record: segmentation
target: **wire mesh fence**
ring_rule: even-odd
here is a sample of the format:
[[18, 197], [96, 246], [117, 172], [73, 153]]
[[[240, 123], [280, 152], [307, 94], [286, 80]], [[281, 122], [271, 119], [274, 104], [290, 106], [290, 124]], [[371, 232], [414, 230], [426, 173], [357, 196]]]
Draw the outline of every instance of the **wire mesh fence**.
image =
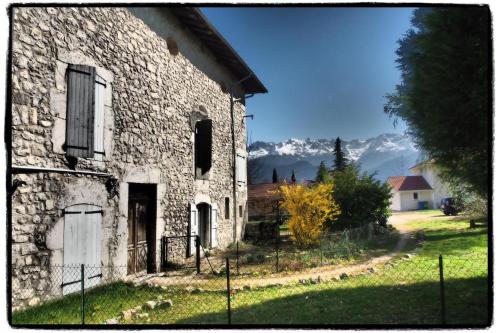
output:
[[[251, 274], [258, 275], [281, 272], [291, 272], [329, 265], [337, 265], [342, 262], [363, 259], [366, 248], [375, 241], [384, 243], [389, 247], [393, 247], [399, 238], [399, 234], [390, 229], [373, 224], [368, 224], [364, 226], [335, 232], [325, 232], [319, 239], [317, 243], [304, 247], [297, 246], [293, 240], [293, 236], [286, 224], [278, 224], [274, 223], [273, 228], [280, 231], [274, 233], [271, 239], [255, 239], [244, 242], [237, 242], [224, 253], [236, 262], [235, 269], [242, 274]], [[379, 248], [384, 247], [379, 244]]]
[[[170, 272], [127, 276], [126, 267], [99, 267], [77, 266], [49, 267], [38, 272], [29, 272], [27, 267], [13, 271], [13, 297], [16, 303], [23, 303], [12, 312], [12, 324], [17, 325], [43, 324], [106, 325], [120, 324], [211, 325], [304, 325], [321, 324], [370, 325], [374, 324], [431, 325], [455, 324], [466, 325], [487, 325], [489, 309], [488, 263], [486, 255], [473, 254], [464, 256], [418, 256], [388, 261], [373, 261], [358, 265], [339, 266], [333, 269], [256, 277], [251, 275], [237, 274], [237, 263], [232, 259], [213, 271], [183, 275]], [[31, 274], [31, 278], [24, 279], [25, 274]]]

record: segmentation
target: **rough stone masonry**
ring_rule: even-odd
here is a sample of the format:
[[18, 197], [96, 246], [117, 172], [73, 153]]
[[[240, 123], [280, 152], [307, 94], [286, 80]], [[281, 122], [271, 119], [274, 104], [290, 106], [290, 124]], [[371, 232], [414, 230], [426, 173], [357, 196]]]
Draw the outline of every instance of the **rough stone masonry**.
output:
[[[153, 242], [156, 250], [156, 271], [160, 264], [160, 237], [166, 235], [187, 235], [190, 219], [190, 205], [204, 203], [217, 208], [217, 247], [224, 247], [234, 241], [233, 229], [236, 225], [236, 238], [240, 238], [246, 215], [246, 183], [237, 182], [236, 205], [243, 213], [233, 210], [233, 153], [231, 129], [231, 98], [226, 87], [231, 87], [236, 98], [244, 96], [246, 92], [235, 76], [194, 33], [187, 29], [170, 9], [164, 8], [48, 7], [15, 7], [13, 11], [12, 68], [12, 151], [13, 179], [22, 182], [12, 196], [12, 298], [14, 306], [32, 305], [45, 298], [61, 294], [61, 271], [60, 266], [64, 265], [64, 242], [65, 209], [82, 203], [102, 208], [102, 220], [99, 232], [100, 252], [97, 264], [105, 266], [127, 266], [129, 184], [151, 184], [156, 186], [156, 238]], [[104, 155], [100, 158], [67, 158], [64, 147], [67, 105], [67, 69], [70, 64], [94, 66], [99, 76], [105, 80], [103, 134]], [[196, 179], [194, 168], [194, 130], [191, 123], [197, 113], [212, 120], [212, 166], [206, 179]], [[245, 107], [241, 99], [234, 102], [234, 125], [236, 154], [246, 157], [246, 132]], [[96, 173], [61, 172], [53, 169], [88, 171]], [[225, 213], [226, 197], [231, 205], [228, 219]], [[110, 179], [116, 182], [115, 190]]]

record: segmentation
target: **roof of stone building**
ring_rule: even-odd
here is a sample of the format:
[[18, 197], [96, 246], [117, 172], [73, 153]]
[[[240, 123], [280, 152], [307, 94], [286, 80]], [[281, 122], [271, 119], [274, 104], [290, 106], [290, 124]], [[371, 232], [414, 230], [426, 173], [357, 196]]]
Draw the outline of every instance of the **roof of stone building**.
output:
[[425, 190], [432, 190], [432, 188], [425, 179], [424, 177], [420, 176], [392, 176], [387, 179], [388, 184], [393, 187], [394, 190], [399, 191]]
[[267, 89], [239, 55], [226, 40], [209, 21], [205, 15], [197, 7], [172, 7], [171, 10], [185, 26], [201, 40], [211, 51], [220, 62], [226, 66], [239, 81], [246, 93], [268, 93]]

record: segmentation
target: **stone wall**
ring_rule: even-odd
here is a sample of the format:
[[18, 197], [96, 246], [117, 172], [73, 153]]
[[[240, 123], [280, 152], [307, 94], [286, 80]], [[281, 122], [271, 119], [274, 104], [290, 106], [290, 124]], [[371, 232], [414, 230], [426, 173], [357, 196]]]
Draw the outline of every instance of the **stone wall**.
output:
[[[106, 115], [112, 121], [106, 127], [108, 142], [104, 161], [79, 158], [75, 169], [106, 172], [118, 179], [119, 195], [108, 199], [103, 177], [85, 176], [70, 174], [40, 173], [13, 176], [26, 182], [13, 195], [12, 264], [19, 274], [13, 278], [13, 290], [29, 288], [31, 298], [48, 273], [44, 273], [46, 265], [63, 264], [56, 249], [46, 245], [61, 235], [57, 228], [62, 210], [69, 197], [84, 193], [91, 197], [96, 193], [105, 212], [103, 219], [102, 264], [126, 264], [126, 211], [128, 182], [150, 182], [158, 185], [157, 223], [162, 227], [161, 234], [168, 235], [186, 234], [189, 220], [189, 206], [201, 193], [219, 208], [219, 244], [223, 247], [232, 241], [234, 217], [232, 208], [229, 220], [224, 219], [224, 197], [232, 198], [232, 155], [230, 97], [219, 84], [236, 87], [236, 97], [242, 94], [234, 78], [192, 34], [180, 27], [174, 16], [165, 9], [153, 8], [168, 19], [169, 24], [162, 28], [162, 37], [126, 8], [15, 8], [13, 20], [12, 115], [12, 165], [68, 169], [68, 162], [57, 138], [65, 135], [59, 128], [65, 106], [66, 82], [61, 78], [68, 63], [86, 63], [110, 74], [110, 92]], [[193, 166], [194, 135], [189, 122], [191, 113], [201, 106], [213, 121], [213, 162], [208, 181], [195, 180]], [[238, 150], [246, 151], [245, 106], [235, 102], [235, 126]], [[179, 55], [173, 55], [168, 51], [165, 35], [179, 40]], [[246, 185], [238, 188], [238, 205], [246, 206]], [[14, 291], [14, 304], [30, 300], [17, 298]], [[190, 61], [189, 54], [196, 54], [197, 60]], [[83, 186], [88, 192], [77, 190]]]

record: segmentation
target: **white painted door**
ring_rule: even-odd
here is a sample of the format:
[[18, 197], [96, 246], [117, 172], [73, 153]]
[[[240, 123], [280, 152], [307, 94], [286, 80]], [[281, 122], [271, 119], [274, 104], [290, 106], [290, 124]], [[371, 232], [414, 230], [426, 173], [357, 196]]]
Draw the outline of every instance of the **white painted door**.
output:
[[211, 248], [214, 248], [218, 246], [218, 238], [217, 240], [218, 234], [218, 207], [216, 203], [215, 203], [211, 205], [211, 218], [210, 222], [211, 228], [211, 235], [210, 239], [211, 241]]
[[82, 290], [81, 289], [81, 265], [85, 265], [84, 276], [85, 289], [99, 284], [101, 280], [101, 239], [100, 235], [102, 215], [101, 214], [102, 209], [98, 206], [85, 204], [79, 204], [65, 208], [64, 222], [63, 257], [63, 293], [64, 295]]
[[189, 252], [190, 256], [195, 254], [196, 252], [196, 236], [199, 235], [199, 227], [198, 216], [198, 212], [197, 208], [195, 204], [191, 204], [190, 207], [190, 219], [189, 234], [193, 237], [190, 237], [189, 242], [190, 250]]

